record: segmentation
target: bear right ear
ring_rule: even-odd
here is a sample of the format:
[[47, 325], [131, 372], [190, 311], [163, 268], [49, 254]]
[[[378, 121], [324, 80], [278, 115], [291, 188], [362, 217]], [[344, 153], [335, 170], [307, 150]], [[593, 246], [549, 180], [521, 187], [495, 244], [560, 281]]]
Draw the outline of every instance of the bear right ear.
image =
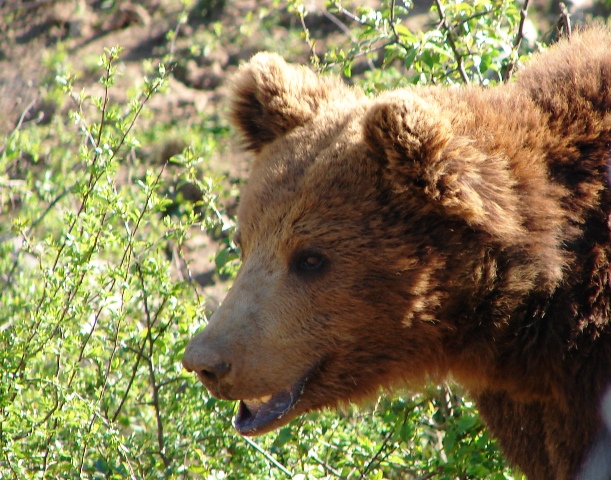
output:
[[508, 242], [520, 242], [524, 231], [517, 207], [520, 202], [514, 187], [516, 182], [512, 175], [506, 157], [481, 151], [472, 140], [465, 136], [455, 135], [450, 121], [437, 104], [406, 90], [382, 95], [375, 101], [364, 119], [364, 137], [374, 155], [379, 159], [385, 175], [398, 192], [417, 192], [428, 204], [452, 217], [459, 217], [469, 225]]
[[267, 144], [297, 127], [303, 125], [313, 118], [322, 102], [328, 97], [333, 85], [330, 80], [321, 78], [306, 67], [287, 64], [278, 54], [262, 52], [257, 54], [247, 63], [240, 68], [233, 80], [230, 120], [243, 134], [247, 149], [259, 152]]
[[375, 101], [364, 119], [364, 136], [373, 151], [382, 155], [385, 172], [396, 186], [406, 186], [424, 181], [427, 174], [439, 161], [445, 148], [453, 137], [451, 125], [435, 104], [426, 102], [419, 96], [407, 90], [385, 93]]

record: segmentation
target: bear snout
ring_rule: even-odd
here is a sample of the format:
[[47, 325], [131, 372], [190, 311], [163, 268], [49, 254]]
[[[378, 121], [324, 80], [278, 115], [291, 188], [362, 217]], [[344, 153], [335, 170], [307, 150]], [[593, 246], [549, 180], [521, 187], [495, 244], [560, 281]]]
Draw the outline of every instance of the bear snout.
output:
[[231, 370], [232, 366], [231, 362], [223, 357], [211, 348], [196, 342], [197, 335], [187, 346], [182, 362], [185, 369], [190, 372], [195, 372], [202, 384], [209, 390], [211, 394], [218, 398], [227, 399], [227, 396], [223, 394], [223, 388], [224, 382]]

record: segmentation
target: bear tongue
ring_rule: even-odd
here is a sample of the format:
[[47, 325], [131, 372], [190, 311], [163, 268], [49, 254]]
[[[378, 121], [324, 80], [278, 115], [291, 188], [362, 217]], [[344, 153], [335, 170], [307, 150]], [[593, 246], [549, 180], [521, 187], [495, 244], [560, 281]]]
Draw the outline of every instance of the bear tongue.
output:
[[291, 390], [286, 390], [271, 396], [267, 396], [256, 399], [247, 399], [240, 401], [238, 412], [234, 421], [235, 428], [241, 433], [246, 435], [255, 434], [260, 429], [270, 422], [280, 418], [290, 410], [296, 402], [299, 396], [294, 394]]

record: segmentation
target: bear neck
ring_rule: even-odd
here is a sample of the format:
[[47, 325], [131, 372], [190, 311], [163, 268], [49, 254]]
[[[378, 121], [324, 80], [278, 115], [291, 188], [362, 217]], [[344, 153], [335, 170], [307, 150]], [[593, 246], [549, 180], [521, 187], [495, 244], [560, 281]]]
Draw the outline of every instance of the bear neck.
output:
[[[441, 272], [444, 278], [459, 278], [448, 290], [435, 315], [442, 325], [447, 325], [442, 342], [447, 373], [475, 394], [492, 389], [508, 392], [513, 398], [528, 401], [553, 398], [565, 403], [574, 393], [565, 385], [567, 368], [586, 374], [593, 369], [611, 371], [611, 352], [605, 345], [610, 343], [601, 337], [610, 337], [611, 288], [608, 245], [594, 250], [581, 239], [597, 237], [591, 232], [584, 232], [561, 252], [565, 266], [561, 277], [552, 278], [545, 265], [547, 260], [530, 256], [525, 248], [502, 249], [484, 241], [476, 235], [466, 241], [465, 251], [480, 253], [469, 262], [459, 257], [449, 258]], [[607, 226], [599, 225], [602, 237], [608, 234]], [[595, 221], [586, 228], [596, 229]], [[578, 296], [574, 292], [590, 292]]]

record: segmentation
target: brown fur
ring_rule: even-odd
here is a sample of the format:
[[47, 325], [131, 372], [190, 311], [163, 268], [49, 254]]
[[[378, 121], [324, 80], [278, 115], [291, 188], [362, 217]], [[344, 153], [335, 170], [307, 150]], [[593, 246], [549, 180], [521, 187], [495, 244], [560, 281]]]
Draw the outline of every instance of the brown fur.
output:
[[[277, 393], [297, 384], [291, 393], [301, 395], [290, 411], [248, 434], [270, 430], [309, 410], [355, 401], [402, 382], [414, 386], [451, 376], [468, 389], [507, 456], [532, 479], [572, 479], [601, 428], [599, 400], [611, 381], [611, 271], [611, 194], [608, 175], [611, 161], [611, 33], [595, 27], [536, 56], [515, 82], [490, 89], [474, 88], [448, 89], [436, 87], [388, 92], [372, 99], [338, 81], [286, 63], [275, 54], [259, 54], [240, 70], [234, 84], [232, 118], [255, 157], [249, 182], [243, 190], [238, 215], [243, 264], [234, 285], [207, 327], [190, 342], [184, 357], [185, 367], [196, 372], [214, 395], [228, 399], [251, 399]], [[320, 268], [308, 267], [323, 257]]]

